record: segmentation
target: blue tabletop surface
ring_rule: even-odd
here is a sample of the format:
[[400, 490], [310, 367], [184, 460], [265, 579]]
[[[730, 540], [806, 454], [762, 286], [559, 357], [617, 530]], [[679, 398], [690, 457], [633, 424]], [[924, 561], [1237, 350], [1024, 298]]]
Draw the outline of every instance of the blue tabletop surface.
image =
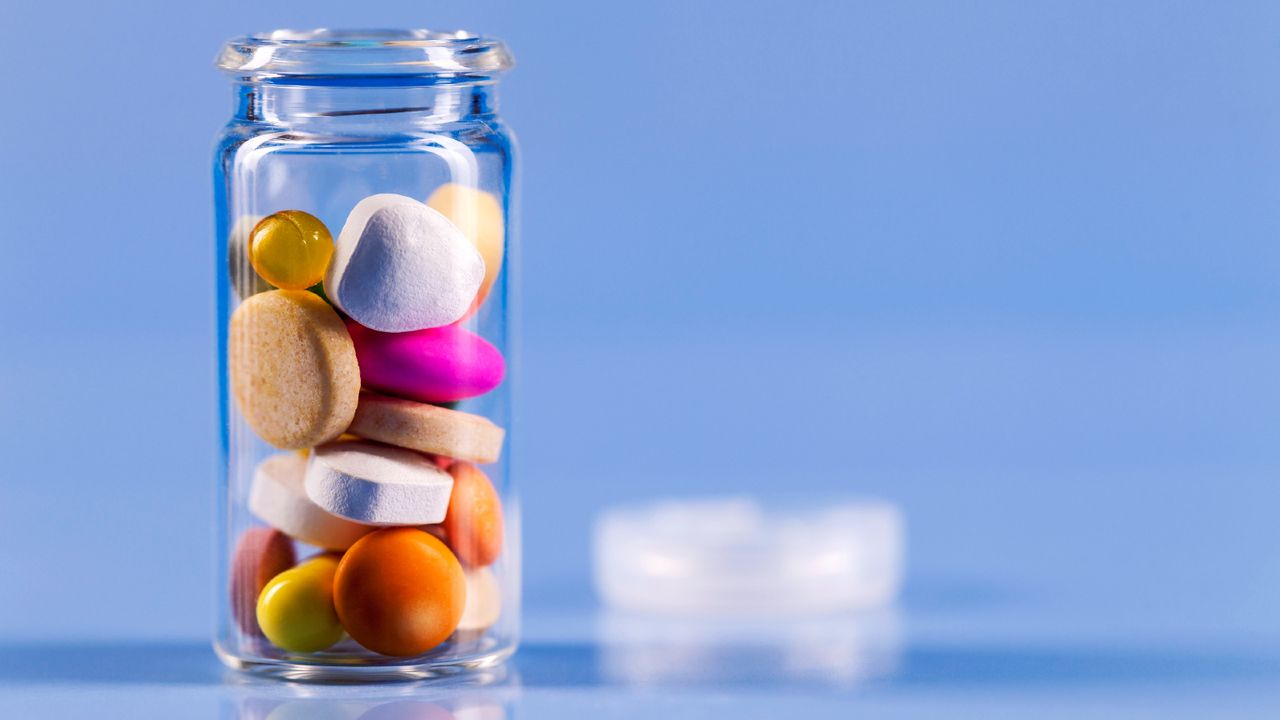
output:
[[1280, 654], [1259, 643], [1144, 641], [1137, 639], [1084, 640], [1068, 632], [980, 639], [977, 628], [996, 619], [977, 611], [959, 612], [951, 623], [929, 623], [924, 614], [895, 611], [855, 617], [788, 621], [764, 630], [756, 623], [692, 621], [609, 615], [531, 616], [528, 641], [508, 666], [472, 677], [383, 685], [311, 685], [248, 678], [222, 668], [202, 641], [13, 644], [0, 648], [0, 713], [5, 717], [111, 718], [172, 717], [248, 720], [299, 718], [389, 720], [614, 717], [779, 717], [999, 718], [1118, 717], [1128, 718], [1273, 717], [1280, 711]]

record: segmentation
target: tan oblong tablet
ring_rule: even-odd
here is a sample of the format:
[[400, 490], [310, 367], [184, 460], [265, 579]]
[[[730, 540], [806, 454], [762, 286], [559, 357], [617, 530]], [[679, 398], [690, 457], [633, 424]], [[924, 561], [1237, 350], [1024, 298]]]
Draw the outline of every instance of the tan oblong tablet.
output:
[[306, 467], [305, 486], [308, 497], [325, 510], [361, 524], [383, 526], [408, 526], [437, 523], [445, 518], [453, 485], [452, 476], [438, 467], [433, 460], [411, 450], [364, 441], [343, 441], [315, 447]]
[[502, 428], [481, 416], [408, 400], [379, 395], [365, 391], [360, 393], [359, 403], [348, 431], [361, 437], [415, 450], [483, 464], [495, 462], [500, 456], [505, 432]]
[[336, 439], [350, 423], [359, 397], [360, 377], [354, 346], [342, 320], [332, 308], [315, 294], [305, 291], [275, 290], [254, 295], [245, 300], [231, 316], [228, 345], [228, 365], [233, 394], [248, 425], [266, 441], [282, 449], [300, 449]]
[[458, 633], [475, 632], [482, 632], [496, 623], [501, 611], [501, 594], [500, 587], [494, 574], [489, 568], [477, 568], [465, 571], [467, 597], [462, 617], [457, 627]]
[[361, 537], [374, 529], [334, 515], [321, 508], [308, 497], [304, 485], [307, 460], [293, 453], [282, 453], [268, 458], [260, 463], [255, 473], [248, 500], [250, 511], [273, 527], [288, 535], [304, 542], [324, 549], [345, 550]]

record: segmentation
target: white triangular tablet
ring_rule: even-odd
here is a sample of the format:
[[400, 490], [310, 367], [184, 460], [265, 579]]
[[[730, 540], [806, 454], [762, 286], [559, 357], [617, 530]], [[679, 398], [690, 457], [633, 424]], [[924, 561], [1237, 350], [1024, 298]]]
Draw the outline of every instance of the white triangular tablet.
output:
[[370, 196], [354, 206], [336, 241], [334, 254], [324, 280], [326, 297], [360, 325], [384, 332], [405, 332], [447, 325], [460, 319], [473, 302], [485, 275], [485, 264], [478, 250], [448, 218], [416, 199], [389, 193]]

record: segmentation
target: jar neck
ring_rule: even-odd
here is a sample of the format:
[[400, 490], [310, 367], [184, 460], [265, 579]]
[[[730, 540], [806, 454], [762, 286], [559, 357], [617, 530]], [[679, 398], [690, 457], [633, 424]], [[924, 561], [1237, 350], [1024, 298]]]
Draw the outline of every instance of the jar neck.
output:
[[340, 128], [347, 130], [364, 125], [376, 125], [384, 131], [391, 125], [431, 126], [493, 117], [497, 109], [496, 85], [492, 78], [441, 81], [421, 78], [355, 77], [291, 79], [284, 81], [243, 80], [235, 83], [235, 118], [241, 121], [287, 126], [293, 128]]

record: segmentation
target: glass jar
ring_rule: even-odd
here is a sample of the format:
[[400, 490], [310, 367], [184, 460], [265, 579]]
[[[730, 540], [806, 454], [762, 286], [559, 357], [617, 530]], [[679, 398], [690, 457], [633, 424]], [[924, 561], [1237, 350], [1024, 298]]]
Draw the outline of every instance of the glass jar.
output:
[[518, 260], [514, 238], [514, 137], [497, 116], [496, 80], [513, 62], [502, 42], [461, 31], [279, 31], [235, 39], [225, 44], [217, 64], [234, 82], [234, 114], [217, 139], [214, 159], [220, 423], [216, 653], [232, 667], [296, 679], [384, 679], [425, 677], [493, 666], [515, 651], [519, 628], [519, 520], [511, 473], [514, 284]]

